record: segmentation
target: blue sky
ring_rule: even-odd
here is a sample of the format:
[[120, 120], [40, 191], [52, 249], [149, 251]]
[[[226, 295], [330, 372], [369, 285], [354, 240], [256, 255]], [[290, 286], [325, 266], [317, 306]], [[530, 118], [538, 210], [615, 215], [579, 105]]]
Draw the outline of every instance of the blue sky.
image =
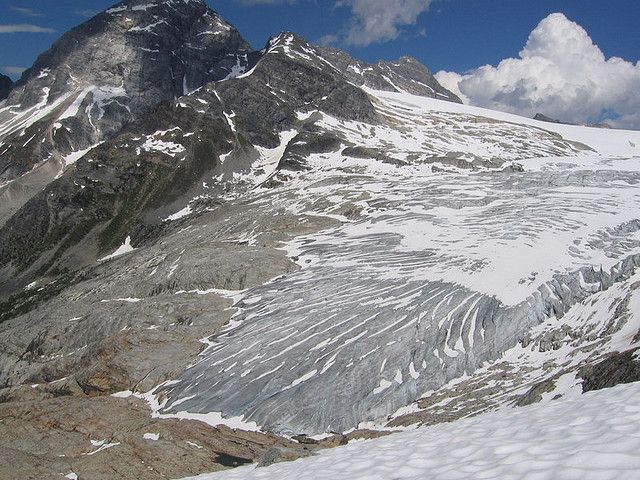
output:
[[[365, 60], [392, 59], [405, 54], [415, 56], [434, 71], [449, 70], [461, 72], [486, 64], [497, 64], [501, 59], [516, 55], [524, 44], [529, 34], [542, 19], [552, 12], [562, 12], [585, 28], [607, 57], [618, 56], [635, 62], [640, 59], [640, 1], [634, 0], [434, 0], [426, 11], [417, 17], [415, 25], [400, 25], [398, 38], [363, 46], [351, 45], [339, 40], [336, 45]], [[261, 47], [271, 34], [284, 30], [294, 30], [313, 42], [317, 42], [327, 35], [333, 35], [348, 28], [352, 13], [348, 6], [339, 7], [334, 0], [299, 0], [293, 3], [252, 5], [252, 1], [228, 0], [209, 0], [210, 5], [238, 28], [246, 39], [255, 47]], [[62, 33], [76, 24], [81, 23], [90, 12], [103, 9], [116, 2], [108, 0], [0, 0], [0, 24], [30, 24], [56, 30], [51, 33], [0, 33], [0, 67], [26, 67]]]
[[[403, 55], [413, 55], [435, 72], [442, 70], [463, 74], [486, 64], [496, 66], [502, 59], [518, 57], [532, 31], [553, 12], [562, 12], [568, 20], [581, 26], [606, 57], [619, 56], [634, 65], [640, 58], [640, 1], [634, 0], [208, 0], [210, 5], [239, 29], [242, 35], [255, 47], [262, 47], [270, 35], [286, 30], [296, 31], [313, 43], [324, 42], [346, 50], [356, 57], [364, 60], [393, 59]], [[115, 2], [108, 0], [0, 0], [0, 69], [16, 78], [20, 68], [26, 67], [60, 35], [95, 11], [106, 8]], [[615, 109], [602, 108], [588, 114], [585, 118], [598, 120], [607, 117], [606, 110], [615, 111], [608, 116], [619, 116]], [[48, 31], [12, 32], [20, 29]], [[480, 103], [460, 90], [473, 103]]]

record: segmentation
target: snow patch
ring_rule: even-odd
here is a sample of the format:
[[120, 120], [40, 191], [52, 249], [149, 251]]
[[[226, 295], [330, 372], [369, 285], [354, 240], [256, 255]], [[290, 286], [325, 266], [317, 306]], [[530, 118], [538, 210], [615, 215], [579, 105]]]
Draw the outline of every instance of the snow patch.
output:
[[99, 262], [103, 262], [123, 255], [134, 251], [135, 249], [131, 245], [131, 239], [129, 235], [125, 240], [123, 244], [113, 253], [102, 258], [97, 261]]
[[323, 451], [315, 456], [258, 469], [252, 466], [186, 478], [182, 480], [299, 480], [301, 471], [314, 480], [333, 480], [339, 478], [371, 478], [378, 480], [404, 479], [409, 480], [443, 480], [453, 478], [563, 478], [635, 480], [640, 469], [640, 458], [637, 454], [638, 442], [634, 434], [640, 430], [640, 382], [588, 393], [576, 398], [515, 409], [507, 409], [453, 422], [397, 433], [373, 440], [353, 442], [345, 446]]

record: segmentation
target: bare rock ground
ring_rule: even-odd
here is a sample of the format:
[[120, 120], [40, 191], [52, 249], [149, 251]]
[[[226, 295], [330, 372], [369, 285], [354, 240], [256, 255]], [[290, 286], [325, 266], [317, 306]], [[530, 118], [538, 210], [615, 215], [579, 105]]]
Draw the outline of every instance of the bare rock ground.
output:
[[145, 402], [134, 397], [126, 398], [105, 397], [85, 398], [66, 396], [47, 400], [13, 402], [0, 405], [0, 478], [13, 479], [57, 479], [73, 473], [80, 479], [100, 480], [133, 478], [144, 479], [175, 478], [228, 468], [259, 460], [267, 451], [276, 449], [278, 461], [289, 460], [308, 455], [318, 447], [286, 440], [273, 435], [235, 430], [223, 426], [215, 428], [195, 420], [153, 419]]

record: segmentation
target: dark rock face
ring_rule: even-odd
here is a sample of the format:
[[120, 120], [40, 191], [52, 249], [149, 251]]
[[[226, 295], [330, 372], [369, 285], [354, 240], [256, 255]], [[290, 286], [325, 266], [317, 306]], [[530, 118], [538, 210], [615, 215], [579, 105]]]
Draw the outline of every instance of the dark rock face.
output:
[[[114, 135], [127, 123], [138, 118], [163, 100], [171, 100], [198, 88], [209, 81], [222, 79], [234, 72], [244, 69], [249, 61], [250, 48], [237, 31], [199, 0], [188, 1], [128, 0], [109, 9], [65, 34], [27, 70], [6, 101], [12, 105], [20, 105], [22, 110], [36, 107], [43, 115], [35, 121], [28, 118], [23, 122], [16, 122], [17, 128], [0, 129], [0, 138], [11, 147], [0, 158], [0, 179], [10, 180], [26, 172], [41, 160], [84, 149]], [[8, 113], [0, 116], [0, 123], [12, 122]], [[23, 139], [32, 135], [34, 139], [26, 145]]]
[[0, 74], [0, 101], [5, 99], [8, 95], [14, 84], [12, 80], [8, 77], [4, 75]]
[[609, 124], [605, 123], [592, 123], [576, 124], [562, 121], [558, 119], [555, 119], [541, 113], [536, 113], [533, 118], [535, 120], [551, 123], [570, 125], [578, 125], [596, 128], [601, 128], [608, 129], [613, 128]]
[[245, 132], [251, 143], [274, 148], [278, 143], [276, 133], [289, 129], [297, 121], [296, 112], [302, 110], [320, 110], [339, 118], [363, 121], [376, 122], [377, 114], [366, 93], [354, 86], [342, 72], [327, 64], [319, 54], [319, 49], [310, 45], [300, 37], [292, 33], [283, 33], [269, 41], [251, 74], [234, 80], [216, 85], [216, 89], [223, 102], [225, 111], [234, 113], [237, 127]]
[[589, 365], [583, 368], [579, 374], [583, 381], [582, 387], [584, 392], [612, 387], [621, 384], [630, 383], [640, 381], [640, 360], [637, 355], [638, 349], [633, 349], [620, 353], [614, 353], [604, 360], [594, 365]]
[[[51, 183], [41, 192], [28, 201], [0, 230], [0, 266], [17, 273], [30, 268], [38, 270], [34, 274], [42, 274], [52, 269], [57, 271], [78, 264], [78, 260], [65, 258], [66, 251], [85, 240], [100, 252], [117, 247], [130, 231], [139, 232], [140, 236], [148, 235], [150, 225], [145, 220], [145, 215], [180, 196], [207, 171], [215, 168], [220, 155], [232, 149], [233, 134], [222, 117], [220, 106], [215, 98], [208, 97], [211, 105], [204, 113], [168, 102], [162, 103], [142, 120], [132, 124], [116, 139], [96, 148], [76, 163], [74, 169]], [[15, 280], [14, 274], [1, 277], [10, 283]], [[9, 284], [0, 282], [0, 291], [10, 288]], [[162, 145], [170, 145], [172, 150], [162, 151]], [[193, 135], [183, 136], [188, 132], [198, 132]]]
[[335, 151], [339, 149], [341, 145], [340, 139], [331, 133], [318, 131], [314, 128], [309, 128], [301, 132], [289, 143], [278, 165], [278, 169], [283, 170], [296, 171], [300, 171], [308, 169], [305, 158], [310, 154], [315, 153], [325, 153]]
[[236, 58], [235, 54], [247, 54], [251, 49], [235, 29], [199, 0], [186, 2], [169, 0], [127, 0], [101, 13], [87, 22], [73, 29], [58, 40], [51, 49], [40, 56], [31, 69], [27, 70], [18, 84], [12, 99], [38, 101], [40, 96], [33, 87], [24, 89], [29, 83], [39, 79], [38, 86], [45, 85], [50, 88], [50, 98], [54, 99], [69, 90], [68, 84], [109, 85], [116, 89], [121, 86], [129, 98], [126, 104], [134, 112], [145, 110], [162, 100], [182, 95], [201, 86], [208, 81], [226, 78], [237, 61], [244, 62], [244, 57]]
[[534, 117], [532, 118], [535, 120], [542, 121], [550, 123], [553, 123], [562, 124], [563, 122], [557, 119], [554, 119], [545, 115], [541, 113], [536, 113]]

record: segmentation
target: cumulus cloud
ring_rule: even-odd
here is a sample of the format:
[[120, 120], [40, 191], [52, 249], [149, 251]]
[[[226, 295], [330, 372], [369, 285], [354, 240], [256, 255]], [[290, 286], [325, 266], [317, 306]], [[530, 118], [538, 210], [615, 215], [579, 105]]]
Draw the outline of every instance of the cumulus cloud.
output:
[[529, 116], [539, 112], [554, 118], [576, 123], [607, 120], [612, 125], [623, 128], [640, 128], [640, 62], [635, 64], [616, 57], [607, 59], [583, 28], [560, 13], [554, 13], [545, 18], [531, 33], [525, 46], [517, 58], [509, 58], [500, 62], [497, 67], [487, 65], [464, 74], [452, 72], [438, 72], [435, 77], [447, 88], [460, 95], [467, 103]]
[[56, 31], [54, 29], [42, 27], [34, 25], [28, 24], [0, 24], [0, 33], [19, 33], [23, 32], [32, 33], [53, 33]]
[[400, 34], [404, 26], [415, 24], [419, 15], [427, 11], [432, 0], [338, 0], [335, 5], [350, 8], [353, 16], [347, 33], [344, 39], [348, 45], [364, 46], [396, 39]]
[[460, 90], [460, 84], [464, 76], [454, 72], [443, 71], [439, 71], [434, 75], [440, 84], [456, 95], [466, 104], [476, 104]]

